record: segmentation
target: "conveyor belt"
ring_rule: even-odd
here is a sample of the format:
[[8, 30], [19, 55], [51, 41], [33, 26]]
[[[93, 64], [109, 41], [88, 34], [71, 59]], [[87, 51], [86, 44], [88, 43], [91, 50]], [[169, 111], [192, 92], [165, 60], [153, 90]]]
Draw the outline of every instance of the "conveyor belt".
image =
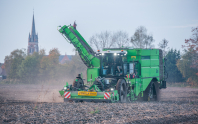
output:
[[66, 37], [70, 42], [71, 43], [72, 43], [78, 52], [80, 57], [85, 65], [88, 67], [94, 67], [92, 60], [92, 59], [96, 59], [97, 57], [95, 56], [95, 52], [93, 50], [87, 43], [83, 38], [78, 32], [79, 31], [75, 30], [72, 26], [64, 26], [58, 31], [61, 33], [65, 35]]

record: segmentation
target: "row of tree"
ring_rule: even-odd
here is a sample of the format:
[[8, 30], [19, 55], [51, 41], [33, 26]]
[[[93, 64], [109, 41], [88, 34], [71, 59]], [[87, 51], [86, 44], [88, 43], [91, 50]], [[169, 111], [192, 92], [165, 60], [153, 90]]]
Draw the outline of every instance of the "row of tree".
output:
[[168, 54], [164, 57], [167, 59], [165, 66], [166, 66], [166, 70], [168, 74], [167, 82], [181, 82], [185, 81], [183, 77], [176, 64], [177, 64], [177, 61], [181, 59], [180, 51], [175, 49], [174, 51], [174, 49], [170, 49], [167, 53]]
[[191, 83], [193, 85], [198, 85], [198, 27], [192, 29], [192, 34], [191, 38], [185, 40], [185, 45], [183, 45], [184, 50], [184, 54], [182, 55], [181, 60], [180, 58], [177, 62], [177, 66], [181, 73], [182, 73], [183, 77], [187, 79], [187, 82]]
[[18, 49], [13, 51], [10, 55], [5, 57], [5, 64], [7, 75], [8, 80], [12, 79], [12, 81], [17, 82], [29, 83], [46, 82], [50, 82], [48, 81], [55, 82], [64, 82], [67, 80], [74, 79], [78, 72], [83, 72], [85, 75], [86, 67], [77, 55], [72, 57], [72, 60], [67, 62], [64, 64], [59, 64], [59, 58], [60, 54], [58, 49], [54, 48], [49, 51], [49, 55], [45, 55], [45, 50], [40, 50], [39, 53], [36, 52], [31, 55], [26, 55], [25, 50], [23, 49]]
[[[155, 41], [152, 35], [147, 33], [147, 29], [143, 26], [141, 26], [137, 28], [134, 34], [130, 37], [129, 36], [127, 32], [121, 31], [113, 32], [113, 33], [109, 31], [105, 31], [98, 34], [93, 35], [89, 40], [89, 43], [91, 47], [95, 50], [101, 50], [104, 48], [119, 48], [132, 46], [134, 48], [155, 48], [155, 45], [153, 44]], [[163, 39], [159, 44], [158, 46], [165, 51], [165, 50], [167, 47], [168, 41], [165, 39]]]
[[165, 57], [167, 58], [166, 66], [166, 70], [167, 70], [169, 76], [167, 80], [169, 82], [181, 82], [185, 81], [191, 84], [192, 85], [198, 85], [198, 27], [192, 29], [192, 35], [190, 39], [186, 39], [185, 41], [185, 45], [183, 45], [184, 51], [185, 52], [181, 55], [180, 56], [180, 51], [174, 50], [172, 49], [168, 51]]

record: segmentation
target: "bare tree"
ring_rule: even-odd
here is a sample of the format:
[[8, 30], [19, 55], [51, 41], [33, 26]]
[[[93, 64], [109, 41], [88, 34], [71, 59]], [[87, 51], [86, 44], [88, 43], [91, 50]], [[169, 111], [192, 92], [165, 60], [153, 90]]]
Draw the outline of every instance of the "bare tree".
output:
[[155, 47], [154, 44], [151, 44], [155, 41], [154, 40], [152, 35], [148, 35], [146, 40], [145, 41], [145, 45], [146, 49], [149, 48], [154, 48]]
[[160, 41], [158, 45], [159, 47], [160, 48], [163, 50], [163, 56], [165, 57], [167, 53], [166, 48], [168, 47], [168, 43], [169, 41], [164, 38], [161, 42]]
[[129, 45], [129, 40], [128, 33], [122, 31], [118, 31], [114, 33], [112, 37], [113, 42], [116, 43], [113, 45], [117, 48], [128, 47]]
[[114, 43], [112, 39], [112, 33], [108, 31], [104, 31], [106, 32], [102, 32], [99, 34], [94, 35], [90, 38], [89, 42], [91, 47], [92, 45], [93, 49], [102, 50], [104, 48], [111, 48], [114, 44], [112, 43]]
[[152, 44], [154, 41], [153, 36], [151, 35], [147, 35], [147, 29], [143, 26], [141, 26], [137, 28], [134, 34], [131, 38], [131, 42], [134, 48], [154, 48], [154, 45]]
[[129, 45], [130, 39], [129, 41], [128, 33], [127, 33], [123, 31], [119, 31], [112, 33], [109, 31], [104, 31], [106, 32], [102, 32], [99, 34], [94, 35], [90, 38], [89, 42], [91, 47], [95, 50], [95, 49], [100, 50], [102, 50], [104, 48], [110, 48], [114, 47], [117, 48], [128, 47]]

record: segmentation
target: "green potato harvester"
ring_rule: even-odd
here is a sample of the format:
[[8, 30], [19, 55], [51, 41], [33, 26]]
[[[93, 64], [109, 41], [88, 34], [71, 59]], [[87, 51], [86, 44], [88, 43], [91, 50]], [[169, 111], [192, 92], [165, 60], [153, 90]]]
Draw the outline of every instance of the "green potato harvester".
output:
[[161, 49], [152, 49], [130, 48], [105, 48], [101, 51], [94, 52], [93, 50], [77, 30], [75, 25], [73, 26], [69, 25], [69, 26], [64, 25], [63, 27], [59, 26], [58, 30], [66, 40], [74, 46], [78, 52], [81, 59], [87, 67], [87, 82], [84, 81], [82, 75], [78, 74], [72, 85], [66, 84], [63, 89], [59, 91], [60, 95], [63, 97], [65, 102], [69, 101], [80, 102], [128, 102], [136, 100], [141, 99], [145, 101], [153, 100], [157, 100], [159, 96], [159, 90], [166, 87], [166, 79], [168, 76], [165, 69], [165, 63], [166, 59], [163, 58], [163, 54]]

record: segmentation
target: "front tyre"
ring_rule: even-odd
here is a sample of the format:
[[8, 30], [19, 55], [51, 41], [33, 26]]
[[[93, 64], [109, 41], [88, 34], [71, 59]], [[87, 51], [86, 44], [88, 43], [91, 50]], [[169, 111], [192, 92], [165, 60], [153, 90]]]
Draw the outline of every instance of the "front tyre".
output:
[[116, 90], [118, 91], [119, 97], [119, 101], [123, 103], [126, 102], [127, 94], [127, 90], [126, 83], [124, 79], [119, 79], [116, 86]]

